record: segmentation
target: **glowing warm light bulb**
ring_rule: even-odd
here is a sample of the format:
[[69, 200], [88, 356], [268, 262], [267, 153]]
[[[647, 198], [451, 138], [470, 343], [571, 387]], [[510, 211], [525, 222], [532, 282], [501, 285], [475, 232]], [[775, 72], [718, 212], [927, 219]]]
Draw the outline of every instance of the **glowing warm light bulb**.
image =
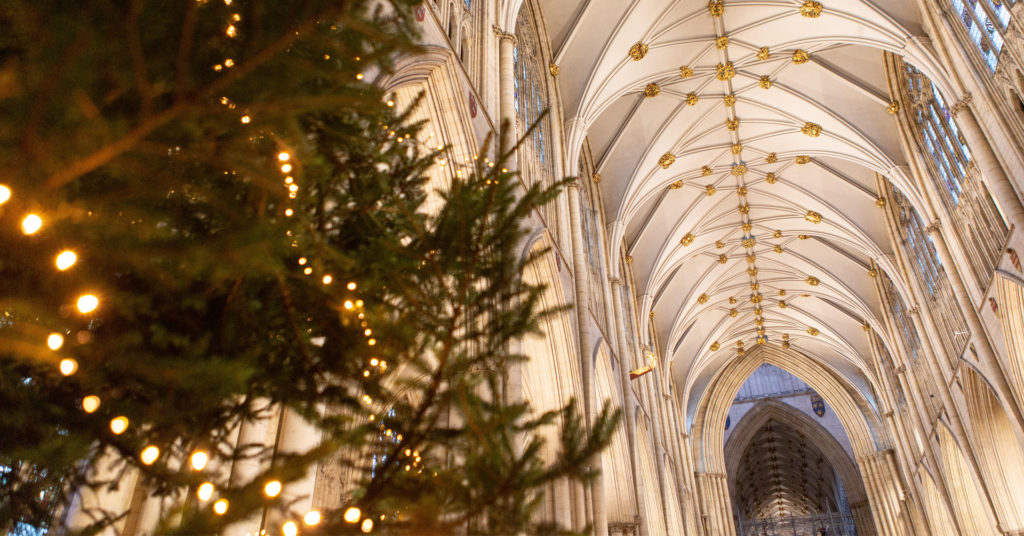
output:
[[369, 362], [371, 366], [376, 366], [379, 364], [379, 360], [376, 358], [371, 358], [370, 362]]
[[122, 416], [118, 416], [110, 421], [110, 429], [116, 436], [126, 431], [129, 425], [129, 421], [126, 417]]
[[294, 214], [293, 209], [290, 208], [285, 210], [285, 215], [289, 217], [290, 217]]
[[363, 533], [369, 533], [373, 530], [374, 524], [373, 520], [369, 518], [363, 520], [361, 524], [360, 529]]
[[348, 300], [347, 300], [343, 303], [343, 307], [347, 310], [349, 310], [353, 309], [354, 305], [352, 301]]
[[60, 361], [59, 365], [59, 369], [62, 375], [67, 376], [73, 375], [78, 370], [78, 364], [76, 360], [69, 358], [65, 358]]
[[194, 470], [199, 471], [204, 469], [209, 459], [208, 454], [204, 451], [200, 450], [193, 453], [190, 458], [190, 463]]
[[298, 259], [298, 264], [300, 265], [304, 265], [307, 263], [307, 259], [304, 257], [302, 257]]
[[357, 507], [352, 506], [348, 508], [343, 514], [343, 518], [346, 522], [350, 523], [354, 523], [358, 522], [361, 517], [361, 510]]
[[287, 152], [280, 152], [278, 155], [278, 160], [282, 162], [286, 162], [290, 160], [290, 154]]
[[282, 534], [285, 536], [297, 536], [298, 532], [298, 528], [296, 524], [292, 521], [288, 521], [282, 525]]
[[332, 276], [328, 275], [325, 275], [322, 280], [323, 284], [326, 285], [330, 285], [333, 280]]
[[73, 266], [77, 260], [77, 256], [72, 250], [63, 250], [56, 258], [55, 263], [58, 270], [63, 271]]
[[52, 350], [57, 350], [62, 347], [64, 341], [64, 337], [58, 333], [51, 333], [47, 338], [47, 346]]
[[251, 119], [252, 118], [248, 115], [245, 115], [240, 118], [241, 123], [246, 124], [250, 123]]
[[264, 491], [267, 496], [272, 498], [278, 496], [282, 489], [282, 485], [280, 481], [274, 480], [267, 483], [264, 488]]
[[202, 501], [206, 501], [210, 499], [214, 491], [214, 487], [212, 483], [208, 482], [205, 482], [199, 486], [196, 492], [197, 497]]
[[11, 191], [9, 187], [0, 183], [0, 205], [4, 204], [10, 199], [11, 195]]
[[348, 290], [354, 291], [357, 287], [356, 283], [354, 282], [349, 282], [347, 285]]
[[360, 73], [356, 75], [357, 80], [363, 80], [364, 76], [362, 73]]
[[93, 413], [99, 408], [100, 404], [100, 398], [94, 395], [90, 395], [83, 398], [82, 404], [83, 410], [87, 413]]
[[151, 465], [159, 458], [160, 452], [158, 447], [151, 445], [142, 450], [140, 455], [140, 459], [144, 465]]
[[314, 526], [320, 523], [321, 519], [321, 515], [319, 511], [315, 510], [312, 510], [305, 514], [303, 518], [304, 523], [309, 526]]
[[282, 165], [280, 169], [284, 173], [289, 173], [292, 169], [292, 165], [287, 163]]
[[233, 38], [237, 35], [237, 28], [233, 25], [229, 25], [226, 30], [226, 35]]
[[42, 220], [37, 214], [29, 214], [22, 220], [22, 230], [24, 234], [31, 235], [39, 231], [42, 225]]
[[312, 274], [313, 271], [311, 267], [306, 267], [303, 272], [304, 272], [305, 275], [309, 275]]
[[220, 499], [214, 503], [213, 507], [213, 511], [218, 515], [223, 515], [228, 511], [229, 502], [225, 499]]
[[77, 307], [81, 313], [88, 313], [93, 311], [99, 306], [99, 299], [95, 296], [90, 294], [86, 294], [79, 297], [77, 301]]

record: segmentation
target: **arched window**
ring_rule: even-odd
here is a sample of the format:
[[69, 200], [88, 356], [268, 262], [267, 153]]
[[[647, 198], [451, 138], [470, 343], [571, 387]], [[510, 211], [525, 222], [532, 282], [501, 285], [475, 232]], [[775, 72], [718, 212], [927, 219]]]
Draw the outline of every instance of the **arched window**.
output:
[[1004, 43], [1003, 35], [1007, 30], [1011, 15], [1009, 10], [1014, 4], [1016, 0], [951, 0], [954, 11], [959, 15], [970, 38], [978, 48], [985, 62], [993, 73], [996, 69], [999, 55], [1002, 50]]
[[885, 179], [883, 196], [888, 200], [887, 206], [894, 227], [898, 233], [897, 242], [909, 264], [911, 270], [925, 292], [928, 303], [922, 305], [930, 311], [938, 326], [942, 345], [951, 361], [951, 365], [955, 365], [955, 361], [963, 352], [967, 343], [968, 328], [966, 322], [956, 301], [947, 275], [921, 219], [906, 197], [889, 181]]
[[[526, 184], [538, 183], [549, 185], [554, 183], [554, 161], [551, 142], [552, 123], [549, 115], [541, 119], [541, 114], [549, 108], [548, 68], [539, 27], [539, 18], [534, 10], [533, 2], [524, 2], [517, 17], [516, 32], [517, 44], [513, 51], [514, 75], [514, 103], [517, 116], [517, 132], [523, 136], [531, 126], [536, 125], [519, 148], [518, 154], [519, 170]], [[543, 210], [545, 222], [551, 230], [555, 229], [555, 203], [549, 203]]]
[[600, 245], [601, 241], [601, 216], [599, 212], [600, 203], [597, 191], [592, 182], [593, 167], [588, 151], [584, 151], [579, 161], [579, 180], [581, 187], [579, 188], [581, 216], [583, 227], [583, 237], [586, 248], [591, 281], [590, 306], [592, 312], [604, 329], [610, 329], [603, 305], [603, 295], [598, 291], [606, 278], [602, 253]]
[[887, 305], [888, 311], [904, 349], [911, 361], [910, 365], [913, 370], [913, 375], [917, 380], [928, 415], [929, 424], [935, 423], [942, 405], [929, 368], [924, 361], [925, 357], [922, 350], [920, 337], [913, 323], [909, 309], [897, 291], [894, 283], [888, 275], [883, 272], [878, 275], [881, 280], [881, 291], [883, 302]]
[[981, 178], [980, 172], [964, 137], [957, 125], [949, 106], [933, 83], [912, 65], [903, 63], [902, 82], [903, 98], [912, 104], [905, 109], [915, 128], [915, 134], [927, 165], [935, 181], [939, 195], [952, 221], [952, 230], [959, 235], [959, 241], [965, 249], [973, 273], [979, 286], [985, 288], [992, 276], [1008, 231], [1007, 227]]

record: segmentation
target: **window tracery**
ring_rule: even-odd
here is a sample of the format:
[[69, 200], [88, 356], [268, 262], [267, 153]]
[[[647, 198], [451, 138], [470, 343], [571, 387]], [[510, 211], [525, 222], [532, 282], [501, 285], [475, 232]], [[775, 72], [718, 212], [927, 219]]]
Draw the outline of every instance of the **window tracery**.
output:
[[1004, 35], [1008, 29], [1011, 16], [1010, 9], [1014, 4], [1016, 0], [951, 0], [951, 4], [967, 31], [968, 35], [975, 44], [990, 70], [995, 72], [1004, 43]]
[[928, 168], [935, 181], [938, 194], [953, 223], [952, 228], [963, 246], [976, 282], [983, 288], [987, 286], [997, 263], [1008, 229], [984, 183], [967, 143], [954, 118], [955, 114], [932, 82], [912, 65], [903, 63], [901, 84], [907, 100], [913, 104], [905, 109], [915, 128], [914, 132]]
[[[516, 21], [516, 45], [513, 50], [514, 88], [514, 105], [517, 117], [517, 133], [525, 138], [518, 150], [519, 171], [526, 184], [540, 183], [548, 187], [554, 183], [555, 170], [551, 144], [552, 123], [550, 115], [543, 115], [550, 107], [548, 80], [548, 62], [544, 56], [536, 13], [531, 2], [524, 2]], [[550, 229], [556, 229], [556, 202], [551, 202], [544, 207], [543, 216]]]
[[920, 389], [929, 423], [934, 423], [938, 416], [942, 406], [942, 402], [929, 369], [924, 360], [922, 345], [920, 337], [911, 317], [911, 312], [899, 294], [894, 283], [887, 273], [881, 272], [881, 293], [891, 319], [896, 329], [896, 334], [902, 342], [903, 348], [910, 360], [908, 364], [912, 370], [912, 375]]
[[884, 195], [889, 201], [886, 205], [891, 216], [897, 233], [897, 243], [902, 249], [911, 271], [926, 294], [925, 298], [929, 301], [927, 307], [938, 326], [941, 343], [952, 366], [967, 344], [967, 325], [953, 293], [948, 277], [922, 221], [904, 194], [886, 179], [884, 185], [885, 190]]

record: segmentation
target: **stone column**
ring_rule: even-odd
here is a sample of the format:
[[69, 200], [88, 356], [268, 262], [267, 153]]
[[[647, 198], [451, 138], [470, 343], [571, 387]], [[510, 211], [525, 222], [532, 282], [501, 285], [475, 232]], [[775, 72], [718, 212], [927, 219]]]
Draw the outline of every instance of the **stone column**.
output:
[[[593, 359], [595, 347], [592, 321], [588, 309], [590, 288], [588, 282], [589, 272], [583, 240], [582, 218], [580, 202], [580, 183], [574, 179], [566, 190], [569, 202], [575, 295], [575, 309], [577, 320], [581, 365], [581, 372], [584, 395], [585, 420], [589, 429], [600, 409], [598, 405], [596, 389], [596, 377]], [[595, 536], [607, 536], [607, 518], [604, 500], [604, 491], [602, 479], [597, 477], [591, 485], [594, 532]], [[596, 455], [591, 461], [590, 466], [597, 471], [602, 471], [602, 460], [600, 455]]]
[[[231, 486], [238, 486], [246, 484], [269, 467], [270, 457], [266, 456], [255, 457], [250, 455], [259, 449], [270, 448], [275, 445], [281, 410], [273, 409], [266, 409], [264, 415], [258, 418], [242, 422], [235, 448], [241, 450], [242, 457], [233, 463], [230, 472], [229, 479]], [[225, 536], [241, 536], [259, 534], [263, 520], [263, 511], [259, 510], [245, 519], [232, 524], [225, 528], [221, 533]], [[259, 407], [260, 402], [254, 404]]]
[[[500, 149], [503, 154], [509, 151], [515, 146], [517, 138], [517, 118], [515, 108], [515, 79], [513, 51], [517, 43], [515, 35], [504, 31], [495, 26], [494, 31], [499, 39], [499, 130], [504, 123], [508, 125], [507, 135], [503, 138]], [[518, 168], [518, 161], [513, 157], [505, 164], [508, 169], [513, 170]]]
[[637, 518], [640, 536], [648, 536], [646, 513], [643, 506], [646, 499], [642, 482], [640, 461], [637, 455], [638, 445], [636, 434], [636, 400], [630, 384], [629, 371], [632, 365], [635, 348], [629, 348], [624, 317], [629, 306], [621, 300], [622, 292], [618, 289], [625, 283], [620, 279], [616, 278], [611, 280], [612, 288], [612, 299], [617, 335], [617, 345], [619, 349], [620, 381], [623, 398], [623, 421], [625, 421], [633, 479], [633, 485], [634, 495], [637, 507]]
[[969, 296], [968, 292], [958, 267], [953, 261], [943, 234], [940, 229], [940, 221], [935, 221], [926, 228], [950, 281], [956, 299], [971, 332], [971, 338], [975, 343], [975, 347], [982, 362], [989, 366], [995, 373], [989, 379], [993, 383], [996, 390], [1005, 400], [1009, 409], [1008, 413], [1015, 425], [1015, 431], [1019, 441], [1024, 431], [1024, 418], [1021, 414], [1020, 405], [1024, 400], [1024, 393], [1015, 392], [1010, 386], [1002, 367], [1002, 362], [997, 358], [977, 311]]
[[[291, 505], [288, 512], [268, 510], [263, 527], [269, 535], [279, 531], [277, 526], [291, 519], [301, 526], [301, 518], [313, 508], [313, 495], [318, 463], [311, 463], [303, 477], [285, 484], [281, 493], [282, 502]], [[276, 452], [287, 455], [296, 455], [303, 454], [318, 446], [322, 436], [320, 430], [291, 409], [282, 409]]]
[[951, 106], [950, 111], [964, 136], [989, 190], [1008, 223], [1017, 229], [1021, 229], [1024, 222], [1024, 206], [999, 161], [978, 121], [972, 108], [973, 100], [972, 95], [968, 92], [957, 102]]

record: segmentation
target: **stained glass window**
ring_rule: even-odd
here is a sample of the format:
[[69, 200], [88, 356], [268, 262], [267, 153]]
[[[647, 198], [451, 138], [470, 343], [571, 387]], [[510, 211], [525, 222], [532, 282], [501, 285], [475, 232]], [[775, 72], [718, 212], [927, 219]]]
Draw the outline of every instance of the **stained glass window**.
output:
[[986, 287], [993, 271], [1008, 230], [985, 185], [972, 153], [946, 101], [932, 82], [913, 66], [903, 63], [905, 99], [912, 103], [907, 111], [916, 128], [916, 133], [930, 173], [934, 178], [939, 196], [951, 220], [951, 231], [958, 234], [966, 252], [973, 274], [982, 288]]
[[954, 11], [958, 14], [970, 37], [981, 53], [986, 64], [994, 72], [998, 63], [998, 58], [1004, 44], [1003, 34], [1007, 29], [1010, 18], [1010, 9], [1016, 0], [951, 0]]

